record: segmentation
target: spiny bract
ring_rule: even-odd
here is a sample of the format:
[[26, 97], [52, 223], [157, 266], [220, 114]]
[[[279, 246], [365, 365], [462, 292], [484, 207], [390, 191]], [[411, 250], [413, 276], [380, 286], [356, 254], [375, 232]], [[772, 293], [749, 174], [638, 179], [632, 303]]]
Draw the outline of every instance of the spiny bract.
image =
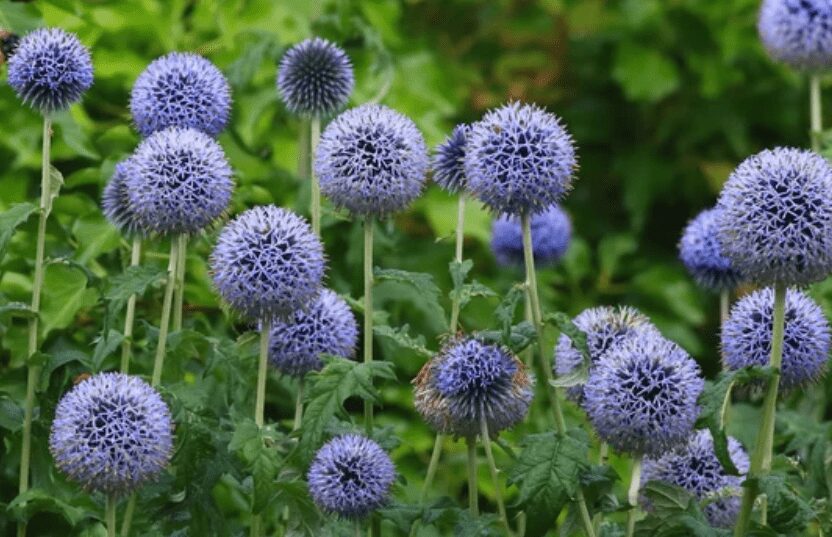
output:
[[307, 306], [320, 293], [325, 265], [323, 247], [319, 239], [304, 219], [288, 210], [269, 205], [256, 207], [243, 212], [222, 229], [211, 257], [214, 284], [222, 297], [236, 312], [246, 317], [256, 319], [285, 317]]
[[130, 108], [136, 127], [144, 137], [169, 127], [194, 128], [215, 138], [225, 127], [229, 118], [231, 106], [231, 94], [229, 84], [222, 72], [210, 61], [196, 54], [173, 52], [155, 60], [138, 76], [131, 93]]
[[[786, 294], [784, 335], [780, 387], [785, 391], [805, 386], [819, 379], [826, 369], [832, 342], [829, 324], [820, 306], [804, 293], [790, 288]], [[745, 296], [735, 303], [728, 319], [722, 327], [721, 341], [724, 365], [730, 370], [753, 365], [762, 366], [768, 365], [771, 348], [774, 294], [771, 288], [764, 288]]]
[[396, 472], [393, 463], [389, 456], [377, 443], [361, 435], [349, 434], [331, 439], [317, 452], [309, 470], [307, 478], [310, 493], [317, 506], [325, 512], [352, 519], [362, 518], [388, 503]]
[[291, 112], [307, 116], [318, 116], [333, 113], [347, 102], [354, 86], [354, 78], [352, 65], [348, 56], [341, 48], [323, 38], [307, 39], [289, 49], [282, 58], [278, 69], [277, 87], [286, 106]]
[[355, 215], [383, 217], [402, 210], [420, 195], [424, 184], [429, 163], [426, 145], [420, 132], [410, 119], [391, 109], [380, 105], [368, 104], [346, 111], [329, 124], [322, 135], [315, 157], [315, 172], [320, 182], [321, 191], [337, 206], [345, 208]]
[[679, 242], [679, 255], [680, 259], [694, 279], [701, 287], [714, 291], [726, 291], [734, 289], [741, 281], [741, 275], [733, 267], [730, 260], [723, 255], [721, 243], [719, 237], [719, 228], [721, 212], [718, 208], [704, 210], [688, 223]]
[[351, 358], [354, 354], [357, 341], [358, 329], [355, 318], [347, 303], [332, 290], [323, 289], [317, 299], [305, 308], [297, 310], [286, 320], [276, 320], [272, 325], [269, 347], [269, 360], [281, 372], [288, 375], [301, 378], [310, 371], [318, 371], [323, 367], [322, 354], [327, 354], [344, 358]]
[[758, 30], [765, 48], [773, 58], [797, 69], [811, 71], [823, 70], [832, 66], [832, 4], [827, 0], [764, 0], [759, 13]]
[[434, 150], [432, 158], [432, 178], [440, 187], [450, 193], [456, 193], [466, 189], [467, 183], [465, 176], [464, 163], [466, 148], [466, 137], [471, 128], [467, 125], [461, 124], [455, 127], [450, 135], [440, 144]]
[[705, 386], [698, 365], [683, 349], [654, 332], [646, 332], [630, 338], [603, 354], [590, 372], [589, 379], [584, 388], [584, 407], [599, 437], [617, 450], [628, 453], [654, 455], [661, 453], [685, 441], [691, 433], [699, 412], [697, 399]]
[[8, 60], [8, 83], [25, 103], [45, 114], [65, 109], [80, 99], [93, 83], [93, 68], [90, 53], [75, 35], [58, 28], [40, 28], [25, 35], [19, 42], [14, 53]]
[[142, 142], [127, 162], [125, 180], [131, 210], [142, 228], [161, 234], [197, 233], [218, 219], [226, 210], [230, 202], [233, 188], [232, 171], [220, 146], [213, 138], [197, 130], [172, 127], [153, 134]]
[[49, 440], [49, 448], [58, 468], [73, 480], [81, 484], [87, 489], [105, 493], [121, 495], [134, 491], [144, 483], [157, 477], [167, 465], [172, 453], [173, 427], [168, 407], [157, 391], [139, 377], [115, 373], [99, 373], [80, 383], [62, 397], [56, 409]]
[[724, 186], [717, 206], [723, 213], [719, 221], [719, 236], [724, 254], [744, 277], [756, 283], [766, 285], [778, 282], [786, 284], [807, 284], [825, 278], [832, 270], [832, 169], [826, 159], [810, 151], [791, 148], [778, 148], [771, 150], [765, 150], [744, 160], [733, 172]]
[[111, 224], [128, 237], [138, 234], [145, 234], [145, 230], [141, 226], [130, 205], [126, 181], [128, 165], [126, 159], [115, 165], [113, 175], [103, 191], [101, 203], [103, 214]]
[[494, 212], [515, 215], [540, 213], [561, 200], [570, 189], [577, 166], [577, 157], [573, 140], [558, 117], [534, 105], [525, 105], [515, 102], [488, 112], [481, 120], [473, 124], [467, 137], [465, 161], [465, 170], [469, 190]]
[[[570, 217], [556, 204], [551, 206], [541, 213], [533, 215], [530, 222], [532, 247], [535, 263], [541, 266], [552, 264], [561, 259], [568, 249], [571, 242], [572, 229]], [[498, 263], [502, 266], [524, 266], [523, 235], [520, 220], [517, 216], [503, 215], [493, 221], [492, 230], [491, 248]]]

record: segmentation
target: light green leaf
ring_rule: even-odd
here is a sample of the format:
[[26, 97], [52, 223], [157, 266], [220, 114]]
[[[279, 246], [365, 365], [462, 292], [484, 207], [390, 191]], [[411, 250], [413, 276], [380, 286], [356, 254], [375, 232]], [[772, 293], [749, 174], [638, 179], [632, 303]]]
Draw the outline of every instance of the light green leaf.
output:
[[28, 203], [20, 203], [12, 206], [7, 210], [0, 214], [0, 262], [5, 255], [8, 244], [17, 227], [24, 223], [37, 208], [34, 204]]
[[42, 329], [44, 336], [55, 329], [66, 328], [74, 319], [76, 315], [82, 308], [91, 306], [95, 304], [97, 294], [95, 290], [87, 287], [87, 278], [85, 274], [76, 268], [62, 264], [49, 264], [46, 269], [43, 292], [43, 301], [41, 309]]

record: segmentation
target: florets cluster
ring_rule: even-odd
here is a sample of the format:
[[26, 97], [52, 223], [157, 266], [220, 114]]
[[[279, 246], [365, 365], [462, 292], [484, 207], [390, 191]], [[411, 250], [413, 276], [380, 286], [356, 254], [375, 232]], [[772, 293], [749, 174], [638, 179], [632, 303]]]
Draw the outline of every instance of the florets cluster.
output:
[[[552, 205], [543, 212], [532, 216], [530, 222], [533, 255], [536, 265], [545, 266], [556, 262], [561, 259], [568, 249], [571, 242], [572, 228], [569, 216], [557, 205]], [[519, 217], [507, 215], [503, 215], [493, 221], [491, 247], [498, 263], [503, 266], [523, 266], [524, 260], [522, 228]]]
[[333, 113], [347, 102], [354, 86], [353, 68], [349, 58], [342, 49], [325, 39], [315, 38], [305, 40], [289, 49], [280, 62], [277, 78], [277, 87], [283, 100], [290, 111], [302, 115], [313, 116]]
[[813, 71], [825, 69], [832, 66], [832, 5], [826, 0], [764, 0], [759, 15], [758, 26], [759, 34], [766, 49], [773, 58], [797, 69]]
[[723, 255], [721, 243], [719, 237], [719, 229], [721, 212], [716, 208], [703, 211], [687, 224], [679, 244], [679, 255], [680, 259], [694, 279], [703, 288], [714, 291], [721, 291], [734, 289], [741, 281], [741, 276], [738, 271], [734, 269], [729, 259]]
[[124, 234], [129, 236], [145, 233], [131, 208], [126, 183], [128, 164], [126, 159], [116, 164], [113, 175], [103, 191], [101, 204], [103, 213], [110, 223]]
[[466, 189], [467, 182], [465, 176], [464, 162], [466, 150], [466, 137], [471, 128], [467, 125], [461, 124], [456, 126], [450, 135], [440, 144], [435, 148], [432, 161], [433, 180], [442, 188], [450, 193], [456, 193]]

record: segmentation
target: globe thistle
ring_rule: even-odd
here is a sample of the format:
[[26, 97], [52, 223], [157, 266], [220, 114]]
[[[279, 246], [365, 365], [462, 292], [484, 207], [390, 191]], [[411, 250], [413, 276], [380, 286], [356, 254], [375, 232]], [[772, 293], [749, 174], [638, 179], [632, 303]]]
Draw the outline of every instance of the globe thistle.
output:
[[545, 211], [550, 206], [560, 201], [571, 187], [574, 172], [577, 168], [577, 158], [573, 140], [558, 117], [534, 105], [524, 105], [514, 102], [489, 112], [478, 122], [473, 124], [466, 140], [465, 171], [469, 190], [494, 212], [518, 216], [526, 212], [533, 214]]
[[806, 284], [825, 278], [832, 269], [832, 169], [826, 159], [810, 151], [790, 148], [776, 148], [753, 155], [742, 162], [730, 176], [719, 199], [718, 207], [723, 213], [719, 221], [719, 237], [725, 256], [730, 259], [735, 269], [752, 281], [765, 285], [776, 283], [789, 284]]
[[[706, 517], [712, 525], [722, 528], [733, 527], [740, 508], [742, 477], [726, 474], [715, 453], [711, 433], [707, 429], [696, 431], [685, 444], [656, 458], [644, 458], [641, 480], [642, 486], [650, 481], [658, 481], [668, 483], [683, 488], [699, 500], [713, 499], [704, 509]], [[728, 441], [729, 456], [736, 467], [743, 475], [749, 470], [749, 457], [739, 442], [729, 436]]]
[[471, 128], [467, 125], [461, 124], [455, 127], [450, 135], [440, 144], [435, 148], [432, 160], [433, 180], [442, 188], [448, 192], [453, 194], [466, 189], [466, 181], [464, 163], [466, 148], [466, 137]]
[[[829, 324], [820, 306], [804, 293], [793, 289], [788, 289], [786, 295], [784, 337], [780, 384], [780, 388], [785, 391], [805, 386], [819, 379], [825, 372], [832, 342]], [[771, 345], [774, 294], [771, 288], [764, 288], [745, 296], [735, 303], [728, 320], [723, 324], [721, 338], [724, 365], [730, 370], [753, 365], [762, 366], [768, 365]]]
[[[586, 335], [591, 366], [595, 364], [604, 353], [628, 339], [646, 333], [652, 334], [655, 338], [661, 336], [647, 316], [630, 306], [602, 306], [586, 309], [573, 319], [573, 324]], [[571, 338], [563, 332], [557, 341], [553, 369], [557, 376], [566, 376], [582, 366], [583, 357], [580, 351], [575, 347]], [[566, 394], [577, 403], [583, 400], [583, 385], [569, 387]]]
[[45, 114], [63, 110], [80, 99], [93, 83], [93, 70], [91, 57], [88, 50], [75, 35], [58, 28], [41, 28], [28, 33], [19, 41], [13, 54], [8, 59], [8, 82], [23, 102]]
[[322, 135], [315, 157], [315, 172], [320, 182], [321, 191], [337, 206], [345, 208], [355, 215], [381, 217], [403, 210], [421, 193], [429, 163], [426, 146], [420, 132], [411, 120], [395, 111], [380, 105], [368, 104], [346, 111], [329, 124]]
[[698, 365], [683, 349], [653, 332], [646, 332], [626, 340], [610, 349], [600, 357], [590, 372], [589, 379], [584, 388], [584, 407], [599, 437], [619, 451], [638, 454], [657, 455], [683, 442], [690, 435], [699, 412], [697, 400], [704, 386]]
[[220, 145], [209, 136], [197, 130], [172, 127], [153, 134], [142, 142], [127, 163], [124, 180], [130, 207], [140, 227], [159, 234], [178, 234], [199, 232], [219, 218], [229, 205], [233, 188], [232, 172]]
[[316, 298], [320, 292], [325, 263], [323, 247], [319, 239], [305, 220], [288, 210], [269, 205], [256, 207], [244, 212], [225, 226], [219, 236], [211, 258], [214, 283], [223, 299], [237, 312], [246, 317], [257, 319], [288, 316], [297, 310], [301, 310]]
[[415, 391], [414, 404], [425, 420], [439, 432], [467, 437], [479, 434], [481, 427], [481, 420], [485, 418], [490, 434], [495, 434], [514, 425], [523, 419], [528, 411], [533, 394], [533, 380], [526, 371], [524, 365], [506, 349], [471, 338], [460, 338], [450, 342], [425, 366], [415, 380]]
[[767, 51], [772, 58], [799, 70], [814, 71], [826, 69], [832, 66], [832, 5], [826, 0], [764, 0], [759, 13], [758, 30], [763, 43]]
[[116, 164], [113, 175], [103, 191], [101, 203], [103, 214], [112, 225], [125, 235], [130, 236], [144, 233], [130, 205], [126, 183], [128, 164], [126, 159]]
[[[556, 263], [566, 252], [571, 242], [572, 227], [570, 217], [556, 204], [551, 206], [541, 213], [533, 215], [530, 222], [533, 255], [536, 265], [547, 265]], [[504, 266], [524, 266], [523, 234], [519, 217], [503, 215], [493, 221], [492, 230], [491, 248], [499, 265]]]
[[307, 116], [317, 116], [331, 114], [346, 104], [354, 86], [354, 78], [352, 64], [346, 53], [339, 47], [325, 39], [313, 38], [305, 40], [289, 49], [282, 58], [279, 66], [277, 78], [277, 87], [282, 98], [288, 109], [294, 113]]
[[334, 292], [328, 289], [323, 289], [317, 299], [305, 309], [296, 310], [288, 320], [274, 320], [271, 330], [269, 348], [269, 360], [281, 372], [287, 375], [302, 378], [307, 372], [322, 370], [323, 364], [320, 355], [327, 354], [350, 359], [354, 354], [357, 341], [358, 329], [354, 315], [345, 301]]
[[121, 495], [134, 491], [144, 483], [157, 477], [167, 465], [171, 457], [173, 428], [169, 409], [157, 391], [139, 377], [116, 373], [99, 373], [79, 384], [62, 397], [56, 409], [49, 440], [49, 449], [59, 469], [86, 489], [111, 494]]
[[703, 210], [687, 224], [679, 244], [679, 255], [680, 259], [697, 284], [708, 290], [720, 292], [734, 289], [741, 281], [741, 275], [733, 268], [730, 260], [723, 255], [719, 235], [719, 225], [720, 211], [716, 208]]
[[356, 519], [365, 517], [388, 502], [396, 475], [395, 467], [389, 456], [376, 442], [360, 435], [349, 434], [332, 439], [317, 451], [307, 476], [310, 495], [318, 507], [326, 513], [335, 514], [345, 518]]
[[225, 128], [229, 119], [231, 104], [231, 94], [229, 84], [222, 72], [210, 61], [196, 54], [174, 52], [156, 59], [139, 75], [131, 91], [130, 108], [137, 130], [145, 137], [169, 127], [191, 128], [215, 137]]

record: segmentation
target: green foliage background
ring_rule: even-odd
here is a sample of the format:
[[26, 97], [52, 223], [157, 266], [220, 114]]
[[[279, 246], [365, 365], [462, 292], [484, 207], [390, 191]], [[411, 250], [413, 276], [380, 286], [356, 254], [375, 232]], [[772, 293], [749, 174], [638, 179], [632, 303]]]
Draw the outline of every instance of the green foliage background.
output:
[[[121, 314], [112, 278], [123, 271], [128, 245], [100, 214], [98, 197], [116, 162], [130, 153], [138, 142], [127, 108], [131, 83], [152, 59], [172, 50], [200, 52], [227, 74], [235, 95], [232, 123], [220, 139], [234, 169], [237, 183], [231, 214], [256, 204], [275, 203], [306, 213], [309, 191], [297, 175], [299, 121], [285, 112], [274, 87], [276, 63], [289, 45], [316, 34], [342, 44], [355, 64], [357, 85], [351, 106], [376, 99], [412, 117], [432, 147], [457, 123], [476, 120], [487, 109], [513, 99], [535, 102], [562, 116], [578, 143], [581, 167], [575, 188], [564, 204], [574, 220], [575, 238], [565, 261], [541, 274], [545, 309], [574, 314], [591, 305], [626, 302], [645, 311], [666, 334], [691, 352], [711, 378], [719, 371], [716, 298], [696, 288], [676, 259], [676, 242], [687, 220], [712, 203], [728, 173], [744, 156], [774, 145], [809, 146], [807, 81], [766, 58], [755, 32], [757, 0], [362, 0], [358, 1], [256, 0], [43, 0], [0, 3], [0, 26], [21, 33], [46, 24], [76, 32], [92, 50], [97, 80], [81, 104], [56, 117], [52, 161], [66, 179], [49, 225], [43, 323], [47, 361], [35, 430], [34, 495], [24, 511], [4, 508], [15, 496], [20, 443], [20, 406], [25, 390], [25, 321], [12, 316], [8, 303], [29, 301], [36, 218], [29, 218], [13, 235], [0, 262], [0, 531], [13, 532], [14, 517], [33, 512], [32, 535], [101, 535], [99, 498], [80, 493], [55, 472], [45, 444], [54, 404], [79, 373], [117, 368], [118, 332]], [[249, 328], [223, 313], [210, 284], [207, 261], [215, 233], [194, 240], [189, 251], [186, 326], [172, 341], [164, 384], [178, 423], [175, 472], [144, 492], [135, 528], [143, 535], [233, 535], [247, 522], [250, 466], [281, 464], [245, 447], [261, 441], [247, 423], [253, 401], [255, 346]], [[446, 307], [456, 201], [432, 185], [410, 210], [379, 226], [376, 265], [433, 275]], [[376, 356], [394, 365], [397, 382], [380, 381], [383, 409], [377, 412], [403, 480], [395, 495], [402, 504], [416, 501], [434, 437], [412, 408], [410, 383], [425, 357], [382, 336]], [[42, 124], [38, 115], [20, 104], [7, 84], [0, 84], [0, 212], [21, 201], [37, 202]], [[786, 421], [780, 452], [820, 459], [803, 484], [816, 496], [827, 496], [832, 476], [822, 448], [830, 437], [827, 384], [788, 404], [804, 418]], [[392, 278], [380, 281], [375, 296], [381, 325], [405, 326], [433, 351], [447, 326], [426, 289]], [[356, 299], [362, 297], [360, 226], [328, 210], [323, 234], [330, 259], [329, 286]], [[157, 276], [166, 263], [167, 244], [152, 244], [146, 258], [148, 291], [139, 302], [136, 371], [148, 374], [162, 295]], [[471, 203], [467, 215], [466, 257], [474, 261], [473, 277], [503, 295], [521, 273], [497, 269], [489, 250], [490, 215]], [[434, 492], [464, 502], [464, 448], [457, 443], [445, 454]], [[267, 421], [289, 424], [295, 385], [274, 376], [269, 385]], [[475, 298], [461, 317], [466, 330], [493, 328], [496, 298]], [[270, 492], [270, 499], [295, 502], [310, 525], [316, 516], [297, 481]], [[732, 433], [750, 443], [756, 423], [754, 406], [739, 403], [731, 423]], [[549, 429], [542, 401], [530, 420], [508, 439]], [[826, 307], [832, 304], [832, 287], [821, 284], [813, 291]], [[541, 534], [554, 520], [529, 520], [529, 535]], [[280, 447], [292, 442], [276, 429], [267, 440]], [[481, 489], [487, 498], [494, 490], [484, 469]], [[570, 405], [570, 421], [578, 427], [584, 418]], [[359, 409], [360, 401], [347, 400], [347, 410]], [[623, 476], [627, 464], [613, 461]], [[500, 464], [511, 461], [498, 450]], [[291, 473], [302, 465], [280, 467]]]

